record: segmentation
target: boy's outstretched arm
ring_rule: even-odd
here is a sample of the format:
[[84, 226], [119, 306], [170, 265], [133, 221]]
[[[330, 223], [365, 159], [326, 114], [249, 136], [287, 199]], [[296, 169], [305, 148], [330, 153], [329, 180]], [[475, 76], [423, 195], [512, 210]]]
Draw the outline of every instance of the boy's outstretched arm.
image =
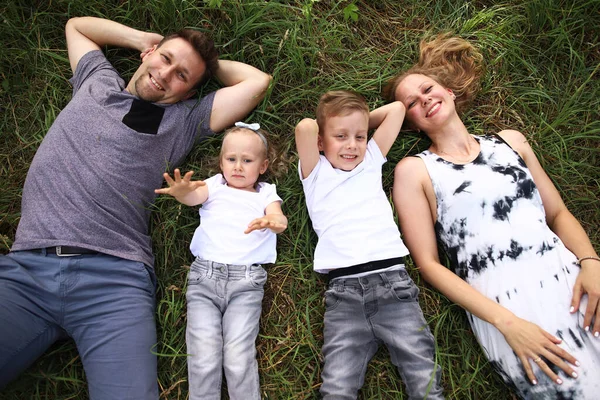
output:
[[318, 162], [320, 157], [318, 144], [319, 128], [317, 122], [313, 119], [305, 118], [298, 123], [295, 130], [296, 147], [300, 161], [302, 176], [303, 179], [308, 177]]
[[272, 77], [256, 68], [244, 63], [227, 60], [219, 60], [216, 75], [217, 79], [225, 86], [216, 92], [211, 113], [210, 127], [213, 131], [218, 132], [233, 125], [235, 122], [243, 120], [260, 102], [264, 97], [271, 81]]
[[405, 107], [400, 101], [396, 101], [373, 110], [369, 115], [369, 129], [376, 129], [373, 137], [384, 157], [385, 157], [391, 148], [399, 133], [405, 116]]
[[91, 50], [99, 50], [102, 46], [109, 45], [137, 49], [141, 53], [157, 44], [162, 40], [163, 36], [159, 34], [137, 30], [110, 20], [92, 17], [79, 17], [72, 18], [66, 23], [65, 30], [69, 60], [74, 73], [81, 57]]
[[287, 217], [282, 213], [281, 204], [279, 201], [274, 201], [265, 208], [265, 217], [257, 218], [251, 221], [244, 233], [247, 234], [255, 230], [268, 228], [275, 233], [278, 234], [284, 231], [287, 227]]
[[168, 188], [155, 189], [155, 194], [167, 194], [172, 196], [181, 203], [190, 206], [198, 205], [204, 203], [208, 198], [208, 189], [204, 181], [190, 181], [194, 171], [188, 171], [182, 179], [179, 168], [174, 170], [174, 179], [170, 177], [168, 173], [164, 173], [163, 175], [168, 185]]

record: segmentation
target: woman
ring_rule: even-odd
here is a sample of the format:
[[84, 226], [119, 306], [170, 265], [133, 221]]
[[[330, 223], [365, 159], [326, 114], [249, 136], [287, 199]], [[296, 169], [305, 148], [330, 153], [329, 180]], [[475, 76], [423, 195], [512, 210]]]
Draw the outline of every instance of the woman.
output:
[[[477, 137], [469, 134], [458, 113], [475, 95], [482, 69], [480, 53], [466, 41], [445, 35], [421, 44], [419, 63], [392, 80], [387, 89], [388, 99], [401, 101], [406, 107], [406, 120], [410, 128], [422, 131], [431, 139], [431, 147], [416, 157], [406, 157], [396, 166], [393, 197], [404, 239], [417, 266], [425, 279], [449, 298], [466, 309], [472, 328], [490, 361], [522, 398], [597, 398], [600, 391], [600, 260], [583, 228], [566, 208], [557, 191], [522, 134], [513, 130], [504, 130], [495, 135]], [[439, 261], [436, 235], [450, 258], [454, 272], [445, 268]]]

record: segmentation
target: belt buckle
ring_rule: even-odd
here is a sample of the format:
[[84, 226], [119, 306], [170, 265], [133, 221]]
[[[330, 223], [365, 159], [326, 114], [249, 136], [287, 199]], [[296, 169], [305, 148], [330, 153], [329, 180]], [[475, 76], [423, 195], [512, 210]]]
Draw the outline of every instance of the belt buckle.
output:
[[62, 254], [62, 246], [55, 246], [56, 255], [60, 257], [68, 257], [82, 255], [80, 254]]

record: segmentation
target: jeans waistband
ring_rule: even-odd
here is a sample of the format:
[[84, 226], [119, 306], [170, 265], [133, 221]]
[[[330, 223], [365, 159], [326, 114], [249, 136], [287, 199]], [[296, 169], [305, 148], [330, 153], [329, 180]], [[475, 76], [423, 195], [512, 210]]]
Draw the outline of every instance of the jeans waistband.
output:
[[53, 246], [51, 247], [41, 248], [29, 250], [45, 254], [47, 254], [65, 257], [68, 256], [73, 256], [94, 254], [98, 254], [100, 252], [93, 250], [89, 249], [75, 246]]
[[373, 261], [365, 263], [354, 265], [349, 267], [341, 268], [329, 271], [328, 276], [328, 281], [341, 277], [351, 275], [367, 272], [374, 272], [378, 270], [384, 269], [396, 265], [404, 264], [404, 258], [402, 257], [393, 258]]
[[200, 259], [196, 259], [193, 264], [197, 265], [201, 268], [205, 268], [207, 271], [207, 276], [210, 277], [214, 276], [221, 278], [241, 278], [248, 277], [253, 266], [254, 267], [262, 267], [262, 265], [258, 264], [240, 265], [221, 263], [213, 261]]

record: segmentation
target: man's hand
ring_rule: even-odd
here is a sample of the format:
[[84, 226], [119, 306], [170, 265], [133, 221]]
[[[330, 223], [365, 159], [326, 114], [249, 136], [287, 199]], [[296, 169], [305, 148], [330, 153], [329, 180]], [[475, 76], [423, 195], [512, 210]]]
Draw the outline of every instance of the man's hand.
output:
[[162, 40], [162, 36], [158, 34], [137, 30], [110, 20], [92, 17], [80, 17], [76, 18], [71, 18], [67, 23], [65, 29], [69, 59], [73, 73], [75, 71], [81, 57], [90, 51], [97, 50], [106, 45], [136, 49], [143, 54], [156, 45]]
[[148, 32], [146, 32], [144, 36], [142, 44], [141, 43], [142, 48], [140, 56], [142, 60], [150, 51], [155, 50], [158, 45], [162, 40], [163, 36], [159, 34]]

